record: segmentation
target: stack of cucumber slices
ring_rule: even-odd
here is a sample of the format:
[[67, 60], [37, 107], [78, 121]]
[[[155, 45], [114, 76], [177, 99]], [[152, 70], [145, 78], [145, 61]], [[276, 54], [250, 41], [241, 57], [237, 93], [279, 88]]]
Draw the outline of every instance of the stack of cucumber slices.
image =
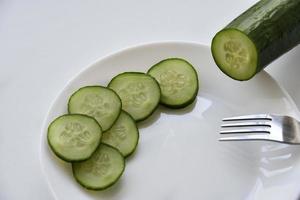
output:
[[72, 164], [73, 175], [79, 184], [88, 189], [95, 190], [101, 190], [107, 188], [115, 183], [121, 176], [125, 168], [125, 158], [132, 154], [135, 150], [137, 146], [139, 138], [139, 132], [136, 123], [146, 119], [155, 111], [159, 104], [172, 108], [183, 108], [190, 104], [195, 100], [198, 90], [198, 80], [197, 73], [191, 64], [184, 60], [179, 58], [168, 58], [152, 66], [147, 73], [135, 72], [124, 72], [114, 77], [110, 82], [107, 87], [99, 86], [89, 86], [83, 87], [74, 92], [69, 99], [68, 106], [68, 113], [57, 118], [51, 122], [48, 128], [48, 143], [53, 152], [61, 159]]

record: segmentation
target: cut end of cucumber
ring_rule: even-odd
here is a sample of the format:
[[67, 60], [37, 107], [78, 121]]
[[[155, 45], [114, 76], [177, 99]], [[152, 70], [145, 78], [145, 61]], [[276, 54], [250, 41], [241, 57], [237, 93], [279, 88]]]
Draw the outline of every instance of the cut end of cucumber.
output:
[[249, 37], [242, 32], [236, 29], [224, 29], [216, 34], [216, 35], [213, 39], [211, 48], [214, 60], [220, 69], [227, 75], [236, 80], [241, 80], [239, 81], [248, 80], [256, 74], [258, 59], [256, 47]]

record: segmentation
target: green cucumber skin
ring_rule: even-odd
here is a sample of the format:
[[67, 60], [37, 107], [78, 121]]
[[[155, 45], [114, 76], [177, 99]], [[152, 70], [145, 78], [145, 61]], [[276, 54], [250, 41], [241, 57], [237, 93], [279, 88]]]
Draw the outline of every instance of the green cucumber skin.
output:
[[[79, 180], [75, 174], [73, 164], [72, 166], [72, 170], [73, 176], [78, 183], [83, 187], [89, 190], [99, 191], [104, 190], [110, 187], [116, 183], [121, 177], [123, 174], [125, 170], [126, 165], [125, 158], [123, 160], [123, 166], [122, 170], [120, 174], [116, 179], [115, 181], [105, 186], [100, 188], [87, 186], [87, 185], [80, 180]], [[120, 151], [114, 147], [113, 147], [110, 145], [103, 143], [100, 144], [103, 145], [104, 145], [114, 149], [120, 153], [120, 155], [122, 155]]]
[[168, 58], [161, 61], [157, 63], [153, 66], [147, 71], [147, 73], [148, 75], [150, 71], [156, 66], [162, 63], [162, 62], [174, 59], [180, 60], [185, 62], [189, 65], [193, 67], [191, 68], [194, 70], [197, 80], [197, 89], [196, 89], [194, 94], [192, 98], [188, 101], [182, 104], [178, 105], [174, 105], [168, 104], [161, 102], [159, 103], [162, 105], [169, 108], [174, 109], [180, 109], [185, 107], [193, 103], [195, 100], [197, 96], [199, 88], [199, 80], [197, 72], [195, 69], [190, 63], [185, 60], [181, 58], [177, 58], [175, 57], [173, 58]]
[[[139, 130], [137, 124], [135, 124], [135, 126], [138, 132], [138, 137], [134, 148], [129, 154], [125, 155], [124, 156], [123, 154], [124, 158], [128, 158], [129, 157], [136, 151], [139, 141], [140, 137]], [[123, 112], [127, 115], [134, 121], [135, 121], [133, 117], [127, 112], [123, 110]]]
[[[121, 104], [120, 105], [119, 113], [118, 115], [112, 124], [107, 130], [112, 127], [115, 122], [116, 122], [118, 118], [121, 113], [122, 107], [122, 102], [118, 94], [113, 90], [107, 87], [106, 87], [99, 85], [91, 85], [89, 86], [85, 86], [80, 88], [74, 92], [72, 94], [69, 98], [68, 102], [67, 106], [68, 104], [68, 113], [71, 114], [70, 107], [70, 101], [73, 96], [82, 89], [92, 87], [98, 87], [110, 90], [111, 91], [114, 93], [115, 93]], [[107, 131], [105, 130], [101, 129], [103, 130], [101, 131]]]
[[[119, 75], [130, 74], [141, 74], [146, 75], [153, 79], [156, 83], [158, 86], [160, 94], [161, 94], [161, 90], [159, 84], [156, 80], [156, 79], [149, 75], [143, 72], [123, 72], [112, 78], [112, 80], [108, 83], [107, 88], [110, 88], [110, 84], [112, 83], [114, 79], [118, 77]], [[150, 112], [151, 113], [143, 118], [141, 118], [134, 121], [139, 122], [140, 122], [145, 120], [153, 114], [160, 104], [158, 103], [155, 108], [152, 108], [154, 109]]]
[[[79, 162], [87, 160], [93, 155], [91, 154], [88, 158], [84, 159], [72, 160], [67, 158], [56, 151], [55, 148], [52, 147], [49, 137], [49, 134], [47, 134], [47, 141], [49, 145], [50, 148], [55, 155], [62, 160], [66, 162]], [[94, 118], [87, 115], [81, 114], [65, 114], [63, 115], [62, 115], [56, 118], [52, 121], [48, 127], [47, 132], [49, 132], [49, 130], [53, 122], [58, 119], [65, 116], [69, 115], [84, 116], [94, 120], [99, 126], [102, 132], [102, 128], [101, 126]], [[98, 145], [98, 147], [101, 143], [101, 138]], [[98, 148], [97, 146], [96, 150]]]
[[[300, 0], [261, 0], [243, 13], [226, 26], [223, 30], [230, 29], [235, 29], [246, 34], [256, 47], [258, 57], [258, 61], [256, 69], [256, 74], [273, 61], [300, 43]], [[218, 34], [221, 34], [222, 29]]]

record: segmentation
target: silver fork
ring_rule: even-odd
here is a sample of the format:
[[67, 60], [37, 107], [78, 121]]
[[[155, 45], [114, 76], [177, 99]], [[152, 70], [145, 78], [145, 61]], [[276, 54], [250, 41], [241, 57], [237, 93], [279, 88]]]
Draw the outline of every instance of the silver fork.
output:
[[[289, 116], [282, 116], [270, 114], [256, 114], [252, 115], [248, 115], [240, 116], [233, 117], [223, 118], [220, 132], [223, 136], [218, 140], [221, 141], [237, 141], [260, 140], [274, 141], [276, 142], [292, 144], [300, 144], [300, 122], [293, 118]], [[231, 134], [225, 136], [225, 134]]]

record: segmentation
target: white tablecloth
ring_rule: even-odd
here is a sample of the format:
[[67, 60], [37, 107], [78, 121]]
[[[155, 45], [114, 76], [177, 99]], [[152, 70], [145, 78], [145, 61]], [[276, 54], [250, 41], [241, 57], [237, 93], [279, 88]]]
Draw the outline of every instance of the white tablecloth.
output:
[[[209, 45], [213, 34], [256, 1], [254, 0], [241, 1], [237, 0], [229, 0], [225, 1], [213, 0], [119, 0], [54, 0], [50, 1], [24, 0], [1, 0], [0, 5], [0, 124], [0, 200], [17, 200], [22, 199], [39, 200], [53, 199], [42, 175], [39, 160], [40, 139], [42, 123], [52, 102], [66, 83], [88, 64], [100, 57], [126, 47], [148, 42], [171, 40], [192, 41]], [[299, 79], [300, 71], [300, 48], [298, 47], [280, 59], [287, 66], [279, 68], [268, 67], [268, 70], [276, 80], [286, 88], [299, 107], [300, 103]]]

